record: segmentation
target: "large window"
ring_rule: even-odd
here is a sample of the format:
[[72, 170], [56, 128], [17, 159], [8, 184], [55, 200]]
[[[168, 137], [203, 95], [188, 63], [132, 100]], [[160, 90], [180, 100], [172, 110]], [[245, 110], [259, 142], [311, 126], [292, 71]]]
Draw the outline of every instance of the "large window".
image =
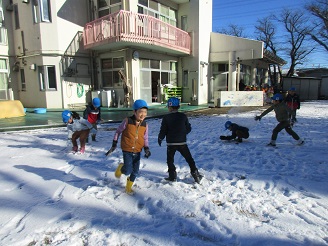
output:
[[250, 66], [241, 64], [240, 67], [240, 80], [243, 80], [244, 84], [247, 85], [251, 85], [251, 68]]
[[138, 13], [140, 14], [144, 14], [152, 16], [174, 26], [177, 26], [176, 15], [176, 11], [173, 9], [169, 7], [152, 0], [138, 0]]
[[107, 15], [117, 12], [122, 9], [122, 5], [121, 0], [98, 0], [98, 12], [99, 18], [100, 18]]
[[107, 88], [109, 87], [120, 86], [122, 85], [122, 81], [120, 76], [119, 73], [120, 69], [124, 74], [124, 58], [122, 57], [119, 57], [115, 58], [103, 59], [101, 64], [102, 70], [102, 87]]
[[55, 66], [39, 66], [38, 69], [39, 78], [40, 86], [40, 90], [42, 91], [53, 90], [57, 90]]
[[35, 3], [31, 6], [33, 6], [33, 13], [34, 21], [35, 23], [46, 22], [51, 22], [51, 9], [50, 0], [35, 0], [31, 2]]

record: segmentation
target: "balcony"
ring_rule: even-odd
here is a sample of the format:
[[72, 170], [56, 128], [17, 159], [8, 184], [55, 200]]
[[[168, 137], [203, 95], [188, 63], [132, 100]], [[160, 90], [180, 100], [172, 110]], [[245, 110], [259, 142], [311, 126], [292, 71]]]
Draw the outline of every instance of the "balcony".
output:
[[178, 55], [189, 55], [191, 51], [191, 40], [190, 35], [186, 32], [160, 20], [154, 17], [121, 10], [119, 12], [105, 16], [92, 22], [86, 24], [84, 28], [84, 49], [101, 50], [113, 50], [128, 47], [140, 48], [167, 53], [167, 54]]

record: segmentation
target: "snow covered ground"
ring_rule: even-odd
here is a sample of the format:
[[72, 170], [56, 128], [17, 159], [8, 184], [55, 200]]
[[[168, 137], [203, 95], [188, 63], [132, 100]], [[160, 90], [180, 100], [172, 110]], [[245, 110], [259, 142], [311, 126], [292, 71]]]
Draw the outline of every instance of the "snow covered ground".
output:
[[[273, 112], [258, 122], [253, 120], [258, 111], [239, 113], [236, 107], [225, 115], [190, 117], [193, 129], [188, 138], [188, 144], [199, 169], [206, 177], [202, 185], [195, 185], [189, 173], [189, 168], [178, 152], [175, 159], [178, 170], [178, 182], [172, 184], [161, 181], [166, 177], [166, 145], [158, 147], [157, 140], [161, 119], [149, 119], [151, 158], [141, 160], [141, 172], [134, 185], [135, 195], [131, 196], [124, 193], [126, 178], [115, 179], [114, 170], [122, 159], [120, 148], [107, 158], [104, 154], [110, 147], [117, 124], [102, 125], [98, 133], [98, 141], [88, 144], [84, 155], [68, 154], [65, 128], [2, 133], [0, 139], [0, 156], [1, 160], [0, 179], [0, 245], [77, 245], [157, 245], [201, 245], [328, 245], [328, 119], [328, 101], [313, 101], [304, 103], [298, 113], [298, 122], [294, 129], [305, 141], [305, 146], [296, 146], [296, 142], [283, 131], [278, 135], [277, 148], [266, 147], [276, 122]], [[218, 136], [231, 133], [223, 129], [226, 119], [250, 127], [250, 138], [242, 143], [222, 142]]]

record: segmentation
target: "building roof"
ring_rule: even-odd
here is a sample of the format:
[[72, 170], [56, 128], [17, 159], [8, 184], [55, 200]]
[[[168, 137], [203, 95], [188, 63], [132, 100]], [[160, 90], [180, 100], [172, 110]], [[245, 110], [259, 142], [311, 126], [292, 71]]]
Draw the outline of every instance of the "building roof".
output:
[[263, 56], [263, 60], [266, 62], [270, 64], [277, 64], [281, 66], [285, 65], [287, 62], [278, 56], [276, 55], [272, 52], [265, 49], [264, 48]]

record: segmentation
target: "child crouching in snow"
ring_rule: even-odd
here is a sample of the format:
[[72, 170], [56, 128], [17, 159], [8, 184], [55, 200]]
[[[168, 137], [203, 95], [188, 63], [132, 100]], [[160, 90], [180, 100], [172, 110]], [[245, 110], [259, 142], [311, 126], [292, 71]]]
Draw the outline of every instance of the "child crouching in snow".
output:
[[70, 110], [66, 110], [62, 112], [62, 119], [65, 124], [67, 124], [67, 129], [70, 135], [70, 133], [72, 133], [71, 140], [73, 145], [72, 150], [73, 152], [77, 152], [78, 148], [77, 139], [80, 139], [80, 145], [81, 147], [79, 152], [83, 154], [85, 152], [85, 148], [86, 140], [88, 136], [90, 131], [93, 127], [91, 123], [84, 119], [80, 117], [78, 113], [69, 111]]
[[235, 123], [230, 122], [232, 121], [227, 121], [225, 124], [226, 131], [228, 129], [233, 133], [229, 136], [220, 136], [220, 139], [223, 140], [229, 140], [236, 139], [237, 137], [237, 142], [240, 143], [241, 143], [243, 138], [246, 139], [249, 137], [249, 129], [246, 127], [241, 126]]

